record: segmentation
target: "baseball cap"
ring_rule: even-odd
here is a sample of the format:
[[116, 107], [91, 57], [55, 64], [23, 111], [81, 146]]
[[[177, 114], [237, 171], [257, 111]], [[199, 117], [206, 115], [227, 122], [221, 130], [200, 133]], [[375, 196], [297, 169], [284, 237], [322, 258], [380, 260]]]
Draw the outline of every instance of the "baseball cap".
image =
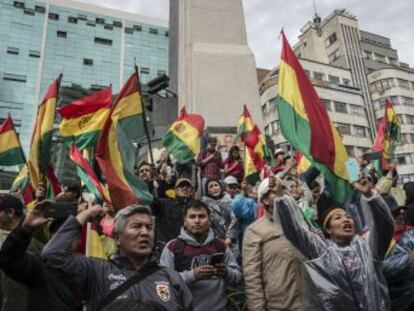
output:
[[279, 148], [275, 150], [274, 155], [280, 154], [284, 154], [285, 153], [284, 149], [280, 148]]
[[194, 187], [193, 184], [190, 179], [186, 178], [180, 178], [176, 181], [175, 186], [175, 188], [179, 187], [181, 184], [186, 183], [192, 187]]
[[239, 184], [237, 179], [233, 176], [229, 175], [231, 176], [227, 176], [224, 180], [224, 183], [227, 185], [232, 185], [237, 184], [237, 185]]
[[269, 178], [265, 178], [259, 185], [258, 190], [258, 198], [259, 202], [261, 201], [263, 196], [269, 191]]

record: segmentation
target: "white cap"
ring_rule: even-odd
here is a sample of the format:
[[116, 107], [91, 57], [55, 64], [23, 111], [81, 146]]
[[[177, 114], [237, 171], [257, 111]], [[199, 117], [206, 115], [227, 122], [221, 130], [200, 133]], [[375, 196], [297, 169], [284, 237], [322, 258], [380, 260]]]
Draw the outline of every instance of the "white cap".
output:
[[281, 153], [285, 154], [285, 153], [284, 149], [280, 148], [279, 148], [275, 150], [274, 155], [281, 154]]
[[258, 189], [258, 197], [259, 203], [262, 199], [262, 195], [263, 197], [269, 190], [269, 178], [266, 178], [260, 182]]
[[234, 176], [230, 175], [228, 176], [224, 179], [224, 183], [227, 185], [237, 184], [238, 186], [239, 182], [238, 181]]

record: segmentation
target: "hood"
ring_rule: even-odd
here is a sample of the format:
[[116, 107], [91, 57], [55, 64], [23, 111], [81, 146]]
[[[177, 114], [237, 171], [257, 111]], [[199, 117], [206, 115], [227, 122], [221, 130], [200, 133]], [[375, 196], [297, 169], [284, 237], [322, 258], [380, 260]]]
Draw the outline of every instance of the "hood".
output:
[[182, 227], [180, 233], [179, 238], [183, 240], [188, 244], [195, 246], [201, 246], [209, 244], [214, 238], [214, 234], [210, 226], [206, 239], [205, 240], [201, 245], [193, 236], [192, 236], [186, 231], [184, 227]]

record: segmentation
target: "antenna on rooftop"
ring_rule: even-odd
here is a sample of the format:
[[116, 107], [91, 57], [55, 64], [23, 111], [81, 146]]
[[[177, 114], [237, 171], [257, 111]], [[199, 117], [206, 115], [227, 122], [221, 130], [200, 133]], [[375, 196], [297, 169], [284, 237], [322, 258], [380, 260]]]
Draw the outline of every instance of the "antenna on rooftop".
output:
[[314, 24], [319, 25], [321, 22], [321, 17], [318, 15], [317, 10], [316, 4], [316, 0], [313, 0], [314, 17], [313, 22]]

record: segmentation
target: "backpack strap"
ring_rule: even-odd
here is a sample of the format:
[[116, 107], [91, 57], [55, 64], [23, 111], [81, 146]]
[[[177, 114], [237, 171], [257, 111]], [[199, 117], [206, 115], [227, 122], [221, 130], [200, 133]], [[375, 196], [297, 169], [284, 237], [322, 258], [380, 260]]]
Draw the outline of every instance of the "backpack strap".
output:
[[175, 248], [173, 254], [174, 252], [174, 268], [177, 272], [178, 266], [178, 264], [182, 261], [184, 250], [186, 243], [183, 239], [177, 238]]
[[114, 289], [110, 291], [108, 295], [102, 299], [101, 299], [97, 305], [97, 309], [95, 310], [99, 311], [102, 310], [113, 302], [113, 300], [130, 288], [136, 285], [146, 278], [160, 269], [159, 265], [154, 264], [144, 271], [135, 274], [119, 286]]

